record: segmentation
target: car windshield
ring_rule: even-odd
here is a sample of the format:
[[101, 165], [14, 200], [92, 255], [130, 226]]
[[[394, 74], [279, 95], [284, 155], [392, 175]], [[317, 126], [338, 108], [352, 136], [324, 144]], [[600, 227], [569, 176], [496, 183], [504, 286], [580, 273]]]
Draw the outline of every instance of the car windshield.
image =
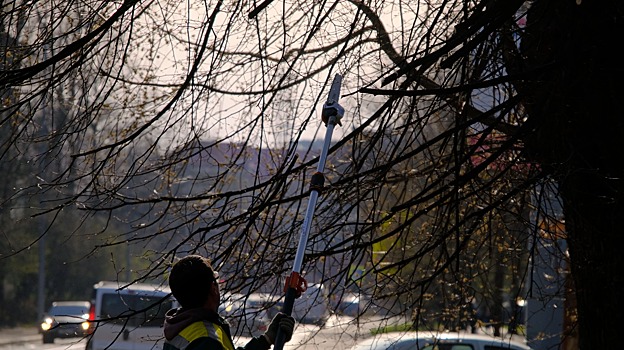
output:
[[116, 323], [124, 324], [129, 315], [128, 325], [133, 326], [159, 326], [163, 324], [165, 314], [172, 306], [172, 301], [169, 299], [162, 301], [162, 296], [126, 295], [122, 295], [115, 293], [103, 294], [102, 303], [101, 317], [108, 318], [116, 318], [111, 322]]
[[88, 310], [86, 309], [82, 306], [55, 306], [50, 309], [49, 314], [53, 316], [71, 315], [72, 316], [81, 316], [88, 313]]
[[268, 317], [272, 319], [277, 313], [282, 311], [284, 306], [284, 303], [280, 301], [278, 301], [273, 304], [269, 304], [269, 308], [267, 309], [267, 313]]

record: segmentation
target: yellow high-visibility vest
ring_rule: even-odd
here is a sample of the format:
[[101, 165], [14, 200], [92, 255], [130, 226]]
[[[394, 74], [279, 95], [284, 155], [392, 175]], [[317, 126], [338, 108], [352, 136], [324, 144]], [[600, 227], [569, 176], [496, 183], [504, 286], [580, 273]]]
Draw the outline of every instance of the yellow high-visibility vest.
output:
[[234, 350], [234, 345], [224, 330], [220, 325], [207, 321], [197, 321], [188, 326], [175, 337], [171, 340], [166, 342], [165, 348], [173, 347], [180, 350], [184, 350], [191, 342], [199, 338], [208, 337], [216, 340], [222, 344], [223, 349], [228, 350]]

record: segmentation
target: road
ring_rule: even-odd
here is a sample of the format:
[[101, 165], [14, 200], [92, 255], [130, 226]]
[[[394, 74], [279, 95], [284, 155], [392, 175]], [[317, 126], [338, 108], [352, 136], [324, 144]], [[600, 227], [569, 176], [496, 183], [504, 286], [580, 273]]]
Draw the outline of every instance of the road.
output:
[[[311, 325], [298, 324], [290, 342], [286, 343], [284, 347], [285, 350], [318, 350], [341, 349], [348, 349], [357, 341], [363, 338], [371, 336], [371, 330], [379, 327], [388, 325], [394, 322], [406, 322], [403, 320], [377, 319], [373, 318], [365, 319], [360, 319], [359, 323], [353, 318], [344, 316], [338, 317], [332, 316], [323, 327]], [[248, 339], [235, 339], [236, 346], [244, 346]]]
[[5, 350], [32, 350], [36, 349], [55, 350], [85, 350], [86, 341], [77, 338], [75, 339], [56, 339], [53, 344], [43, 344], [41, 339], [35, 340], [31, 340], [24, 342], [19, 342], [7, 344], [0, 345], [0, 349]]
[[362, 318], [358, 324], [355, 319], [348, 317], [331, 317], [324, 327], [319, 327], [299, 324], [291, 342], [286, 344], [285, 349], [313, 350], [320, 349], [347, 349], [353, 345], [359, 339], [370, 336], [371, 329], [379, 327], [380, 320], [369, 319], [363, 320]]
[[[312, 325], [297, 324], [292, 340], [284, 346], [284, 350], [314, 350], [347, 349], [357, 340], [370, 335], [370, 330], [379, 326], [381, 321], [382, 325], [387, 324], [387, 320], [382, 321], [371, 319], [361, 320], [358, 325], [352, 317], [338, 317], [332, 316], [323, 327]], [[43, 344], [42, 339], [40, 335], [33, 334], [20, 341], [5, 343], [0, 343], [0, 350], [30, 350], [34, 349], [55, 350], [83, 350], [87, 342], [79, 338], [67, 339], [55, 339], [54, 344]], [[249, 338], [236, 338], [235, 342], [237, 346], [244, 346]]]

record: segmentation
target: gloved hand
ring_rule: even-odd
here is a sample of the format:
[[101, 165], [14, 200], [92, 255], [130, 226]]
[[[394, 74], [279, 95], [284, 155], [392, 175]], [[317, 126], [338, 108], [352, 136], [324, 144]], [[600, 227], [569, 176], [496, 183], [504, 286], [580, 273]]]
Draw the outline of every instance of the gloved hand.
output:
[[269, 342], [270, 344], [274, 344], [278, 333], [278, 329], [283, 333], [285, 341], [287, 342], [291, 340], [294, 329], [295, 322], [294, 318], [285, 314], [280, 312], [273, 318], [267, 330], [264, 334]]

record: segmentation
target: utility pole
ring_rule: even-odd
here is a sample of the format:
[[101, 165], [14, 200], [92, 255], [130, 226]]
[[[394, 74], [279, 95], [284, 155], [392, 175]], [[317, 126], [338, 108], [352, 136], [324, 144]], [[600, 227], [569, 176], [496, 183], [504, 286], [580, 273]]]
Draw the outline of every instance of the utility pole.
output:
[[[42, 320], [45, 310], [45, 298], [46, 292], [45, 288], [46, 282], [46, 235], [47, 225], [45, 221], [45, 216], [41, 215], [38, 219], [37, 223], [40, 235], [39, 244], [38, 291], [37, 304], [38, 320]], [[46, 94], [45, 99], [46, 103], [43, 108], [42, 115], [41, 129], [41, 134], [45, 137], [47, 133], [47, 126], [45, 122], [46, 113], [50, 113], [50, 119], [54, 119], [54, 108], [47, 105], [47, 103], [51, 103]], [[40, 178], [45, 179], [44, 175], [47, 156], [48, 155], [49, 145], [44, 143], [44, 148], [41, 154], [42, 159], [39, 164]], [[48, 57], [49, 44], [43, 44], [43, 61], [45, 62]], [[51, 90], [50, 94], [55, 93]]]

